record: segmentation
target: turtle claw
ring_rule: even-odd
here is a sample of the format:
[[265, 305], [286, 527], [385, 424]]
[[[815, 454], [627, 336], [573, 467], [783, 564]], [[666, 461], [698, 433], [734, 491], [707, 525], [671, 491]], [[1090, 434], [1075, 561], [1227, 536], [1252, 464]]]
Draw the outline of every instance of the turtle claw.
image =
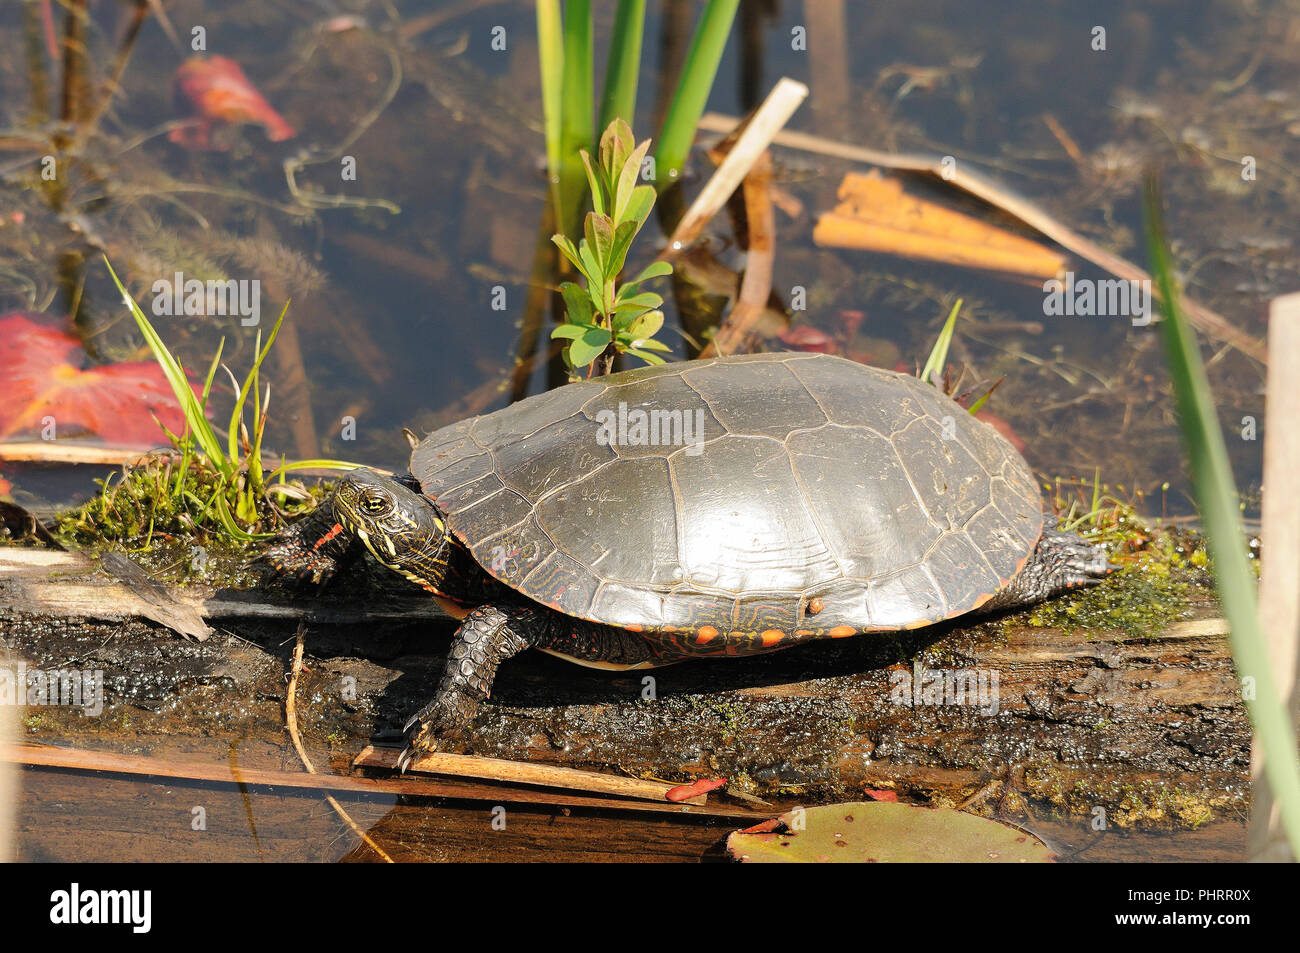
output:
[[415, 756], [415, 750], [408, 744], [398, 756], [395, 766], [399, 774], [405, 774], [411, 762]]
[[441, 695], [410, 719], [402, 728], [408, 742], [398, 758], [397, 767], [404, 773], [413, 761], [425, 753], [459, 750], [454, 738], [462, 734], [472, 720], [474, 706], [458, 692]]

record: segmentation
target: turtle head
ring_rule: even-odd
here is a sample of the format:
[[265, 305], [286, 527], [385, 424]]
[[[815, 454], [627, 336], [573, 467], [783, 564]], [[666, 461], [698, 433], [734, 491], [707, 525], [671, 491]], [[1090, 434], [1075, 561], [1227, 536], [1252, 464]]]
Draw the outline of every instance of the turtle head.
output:
[[445, 571], [448, 537], [447, 524], [431, 500], [400, 482], [365, 468], [359, 468], [348, 473], [338, 482], [333, 499], [334, 516], [340, 525], [359, 539], [379, 562], [415, 581], [436, 587]]

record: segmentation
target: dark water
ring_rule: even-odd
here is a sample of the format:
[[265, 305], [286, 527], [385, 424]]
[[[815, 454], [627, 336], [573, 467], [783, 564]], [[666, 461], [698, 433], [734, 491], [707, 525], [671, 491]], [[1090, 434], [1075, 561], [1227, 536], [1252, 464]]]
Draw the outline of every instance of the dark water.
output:
[[[139, 356], [138, 343], [97, 258], [102, 250], [124, 271], [137, 298], [175, 270], [261, 281], [267, 322], [289, 295], [299, 357], [271, 360], [271, 443], [291, 455], [323, 453], [394, 467], [404, 462], [399, 427], [430, 427], [547, 386], [556, 368], [511, 379], [525, 321], [552, 318], [526, 305], [545, 198], [533, 10], [529, 4], [398, 5], [399, 22], [375, 4], [345, 23], [331, 4], [180, 4], [171, 18], [183, 43], [197, 25], [207, 28], [209, 52], [232, 57], [299, 133], [274, 143], [253, 125], [229, 136], [227, 152], [186, 152], [157, 129], [178, 116], [169, 81], [182, 57], [155, 21], [143, 24], [115, 100], [67, 173], [73, 185], [59, 210], [32, 189], [21, 142], [6, 146], [5, 204], [25, 214], [24, 226], [0, 229], [0, 308], [76, 314], [97, 358]], [[1163, 168], [1172, 240], [1191, 295], [1258, 337], [1269, 297], [1295, 284], [1290, 250], [1296, 182], [1285, 166], [1299, 131], [1292, 15], [1270, 5], [1222, 3], [921, 3], [905, 5], [746, 3], [709, 104], [718, 113], [743, 113], [783, 75], [810, 83], [813, 93], [791, 122], [793, 128], [872, 147], [956, 155], [1111, 249], [1140, 262], [1139, 174], [1148, 162]], [[954, 297], [967, 303], [952, 357], [976, 382], [1007, 378], [989, 407], [1024, 437], [1031, 462], [1046, 477], [1101, 478], [1151, 510], [1190, 511], [1162, 359], [1153, 328], [1134, 328], [1126, 317], [1045, 317], [1041, 286], [958, 268], [812, 245], [811, 223], [832, 204], [845, 163], [784, 149], [777, 152], [778, 180], [805, 208], [797, 220], [779, 212], [774, 293], [784, 304], [802, 286], [810, 306], [791, 318], [835, 334], [845, 309], [866, 313], [849, 353], [894, 367], [922, 362]], [[1240, 439], [1243, 416], [1265, 429], [1260, 364], [1205, 341], [1238, 479], [1252, 506], [1257, 500], [1262, 441]], [[636, 134], [652, 135], [696, 9], [690, 3], [650, 4]], [[8, 129], [38, 139], [59, 129], [32, 109], [32, 75], [20, 4], [7, 4], [0, 17], [5, 32], [0, 80]], [[254, 331], [231, 318], [161, 318], [163, 336], [192, 367], [203, 368], [223, 335], [232, 369], [247, 367]], [[694, 350], [673, 328], [711, 326], [726, 300], [679, 284], [669, 297], [666, 339], [683, 358]], [[128, 23], [95, 9], [88, 40], [100, 84]], [[296, 175], [301, 189], [380, 207], [308, 208], [289, 194], [282, 163], [304, 149], [310, 160]], [[43, 471], [17, 471], [15, 486], [33, 502], [74, 497], [75, 488]], [[714, 262], [738, 272], [744, 265], [725, 215], [705, 237]], [[961, 197], [915, 181], [909, 186], [997, 223], [1005, 218]], [[652, 221], [636, 254], [647, 258], [663, 240]], [[686, 190], [697, 189], [709, 164], [696, 155]], [[339, 154], [356, 158], [357, 180], [341, 181]], [[1241, 181], [1240, 157], [1257, 158], [1257, 181]], [[1088, 279], [1105, 275], [1072, 257], [1067, 266]], [[612, 13], [598, 12], [597, 48], [602, 48]], [[494, 28], [505, 29], [506, 51], [490, 48]], [[1105, 51], [1093, 51], [1094, 28], [1105, 28]], [[218, 381], [216, 404], [228, 407], [229, 387]], [[355, 440], [343, 439], [348, 417], [356, 420]], [[444, 22], [418, 30], [430, 10]]]
[[[57, 136], [57, 69], [38, 76], [40, 32], [29, 33], [22, 3], [0, 8], [0, 309], [72, 313], [96, 360], [141, 359], [140, 345], [98, 258], [107, 253], [138, 299], [174, 270], [262, 282], [263, 329], [289, 296], [295, 341], [283, 338], [266, 372], [274, 393], [268, 443], [291, 456], [331, 455], [398, 469], [406, 460], [399, 428], [428, 429], [555, 383], [554, 365], [515, 374], [530, 319], [549, 327], [550, 313], [527, 308], [546, 200], [533, 6], [527, 3], [395, 4], [396, 20], [379, 3], [182, 3], [165, 5], [182, 43], [203, 26], [209, 51], [233, 58], [299, 135], [274, 143], [252, 125], [230, 135], [226, 152], [190, 152], [169, 141], [162, 125], [177, 117], [170, 78], [184, 57], [152, 17], [141, 28], [114, 99], [71, 161], [57, 202], [34, 181], [30, 165]], [[1297, 286], [1292, 248], [1300, 202], [1299, 14], [1289, 5], [1243, 2], [828, 3], [746, 2], [708, 107], [735, 116], [754, 106], [782, 75], [813, 87], [791, 128], [874, 148], [956, 155], [1113, 251], [1141, 264], [1140, 179], [1146, 165], [1162, 169], [1170, 237], [1190, 295], [1259, 338], [1270, 298]], [[951, 358], [982, 382], [1007, 377], [989, 407], [1027, 442], [1027, 458], [1044, 479], [1100, 477], [1151, 514], [1192, 512], [1160, 348], [1154, 332], [1122, 317], [1046, 317], [1041, 283], [812, 244], [811, 225], [831, 204], [848, 163], [784, 149], [775, 151], [778, 184], [804, 206], [799, 216], [778, 212], [774, 292], [784, 305], [801, 286], [810, 307], [790, 317], [835, 336], [847, 310], [866, 314], [848, 351], [891, 367], [921, 364], [954, 297], [967, 303]], [[1257, 361], [1202, 337], [1236, 475], [1251, 511], [1257, 506], [1264, 430], [1263, 369]], [[653, 135], [699, 5], [650, 3], [636, 134]], [[254, 329], [216, 318], [160, 318], [159, 332], [191, 368], [203, 368], [224, 336], [227, 362], [241, 373], [252, 357]], [[0, 465], [18, 500], [41, 510], [85, 496], [98, 470]], [[679, 330], [707, 327], [725, 307], [717, 291], [675, 286], [663, 337], [681, 358], [695, 351]], [[105, 85], [128, 25], [128, 5], [94, 4], [87, 33], [94, 90]], [[744, 268], [730, 221], [722, 214], [705, 236], [711, 261], [735, 273]], [[1007, 219], [951, 192], [913, 181], [908, 187], [1002, 225]], [[321, 199], [314, 208], [290, 194], [283, 163], [302, 153], [298, 188]], [[635, 256], [647, 260], [664, 239], [653, 218]], [[697, 153], [685, 186], [689, 199], [710, 167]], [[607, 36], [613, 5], [599, 4], [597, 49]], [[1071, 256], [1068, 267], [1093, 280], [1105, 275]], [[341, 156], [356, 158], [356, 181], [340, 178]], [[1241, 179], [1242, 157], [1257, 159], [1257, 179]], [[219, 378], [215, 403], [227, 409], [231, 388]], [[1255, 418], [1259, 440], [1241, 439], [1245, 417]], [[508, 49], [492, 50], [493, 28], [504, 27]], [[1206, 849], [1240, 843], [1237, 827]], [[52, 113], [33, 105], [41, 81]], [[1096, 27], [1105, 28], [1106, 50], [1092, 50]], [[443, 22], [420, 30], [421, 18], [442, 14]], [[806, 27], [807, 49], [791, 42]]]

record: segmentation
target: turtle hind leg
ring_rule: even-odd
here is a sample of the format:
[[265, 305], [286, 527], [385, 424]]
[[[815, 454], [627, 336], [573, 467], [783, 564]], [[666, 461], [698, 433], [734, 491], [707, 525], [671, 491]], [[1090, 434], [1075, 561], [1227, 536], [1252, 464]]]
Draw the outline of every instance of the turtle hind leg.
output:
[[646, 664], [663, 664], [654, 646], [640, 636], [625, 629], [576, 619], [537, 606], [503, 604], [479, 606], [467, 613], [455, 635], [433, 700], [404, 725], [407, 744], [397, 763], [403, 772], [420, 752], [446, 750], [463, 737], [483, 701], [489, 697], [499, 664], [528, 647], [537, 648], [581, 664], [610, 669], [636, 668]]
[[981, 611], [986, 612], [1025, 608], [1071, 590], [1097, 584], [1118, 568], [1109, 562], [1105, 548], [1089, 542], [1077, 534], [1050, 529], [1045, 529], [1034, 552], [1021, 570], [1009, 584], [981, 607]]

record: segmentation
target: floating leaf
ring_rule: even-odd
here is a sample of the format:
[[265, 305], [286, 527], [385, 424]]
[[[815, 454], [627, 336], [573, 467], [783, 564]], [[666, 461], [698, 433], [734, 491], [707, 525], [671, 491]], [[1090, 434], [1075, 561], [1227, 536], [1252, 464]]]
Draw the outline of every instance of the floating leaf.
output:
[[0, 317], [0, 440], [22, 433], [37, 434], [43, 430], [45, 418], [53, 417], [57, 435], [71, 435], [83, 430], [117, 446], [147, 448], [166, 443], [159, 424], [178, 433], [186, 424], [164, 372], [154, 362], [137, 362], [86, 367], [80, 339], [51, 325], [40, 314], [12, 313]]
[[891, 802], [854, 802], [792, 811], [777, 818], [780, 824], [768, 833], [754, 829], [733, 832], [727, 839], [727, 850], [733, 858], [747, 862], [1054, 862], [1055, 856], [1045, 844], [1027, 832], [967, 813], [946, 809], [932, 809]]
[[714, 778], [710, 779], [699, 779], [691, 783], [679, 785], [672, 788], [665, 793], [666, 800], [673, 802], [685, 801], [725, 786], [729, 780], [725, 778]]

